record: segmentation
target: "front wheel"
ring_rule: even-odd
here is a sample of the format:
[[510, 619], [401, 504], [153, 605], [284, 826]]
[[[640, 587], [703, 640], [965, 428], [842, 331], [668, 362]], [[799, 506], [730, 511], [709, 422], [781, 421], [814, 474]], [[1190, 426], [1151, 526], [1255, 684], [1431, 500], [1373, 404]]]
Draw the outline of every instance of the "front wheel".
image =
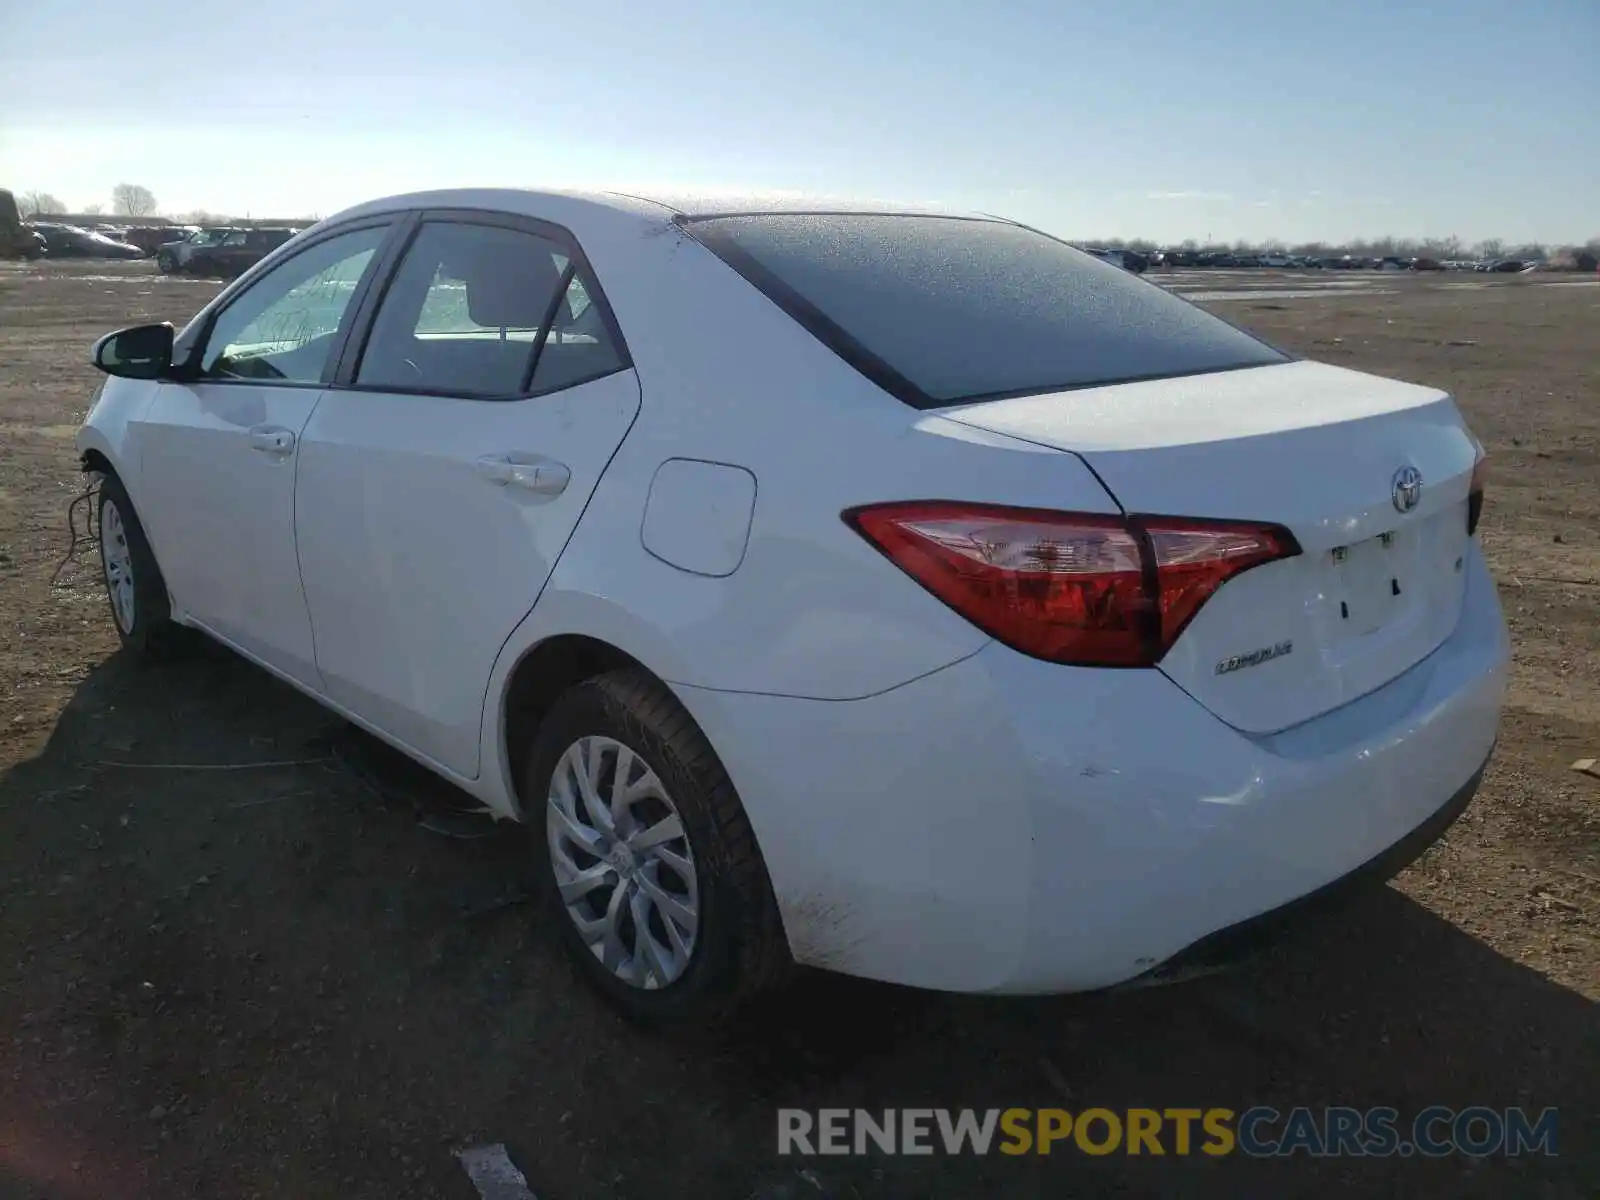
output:
[[123, 645], [138, 652], [151, 653], [163, 652], [177, 642], [180, 629], [171, 620], [170, 603], [165, 583], [150, 546], [124, 486], [115, 475], [105, 476], [99, 489], [98, 522], [102, 566], [113, 620]]
[[612, 672], [581, 683], [560, 698], [543, 721], [529, 759], [524, 796], [536, 867], [547, 911], [570, 955], [589, 982], [628, 1016], [651, 1025], [704, 1024], [724, 1016], [774, 986], [787, 973], [789, 957], [767, 873], [746, 815], [728, 777], [704, 735], [665, 687], [641, 671]]

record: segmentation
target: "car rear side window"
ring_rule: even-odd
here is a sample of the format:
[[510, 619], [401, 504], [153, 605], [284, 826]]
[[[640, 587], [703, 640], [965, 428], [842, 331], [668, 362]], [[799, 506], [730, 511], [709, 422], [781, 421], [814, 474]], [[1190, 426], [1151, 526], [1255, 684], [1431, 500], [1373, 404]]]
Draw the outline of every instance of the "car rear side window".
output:
[[784, 213], [707, 218], [685, 222], [688, 230], [853, 365], [903, 400], [923, 409], [982, 399], [1237, 369], [1287, 361], [1286, 355], [1163, 289], [1041, 233], [1000, 221], [909, 215]]
[[573, 385], [619, 370], [624, 364], [596, 310], [587, 305], [579, 271], [563, 243], [523, 230], [453, 221], [425, 222], [410, 246], [379, 309], [354, 381], [360, 387], [478, 398], [511, 398]]

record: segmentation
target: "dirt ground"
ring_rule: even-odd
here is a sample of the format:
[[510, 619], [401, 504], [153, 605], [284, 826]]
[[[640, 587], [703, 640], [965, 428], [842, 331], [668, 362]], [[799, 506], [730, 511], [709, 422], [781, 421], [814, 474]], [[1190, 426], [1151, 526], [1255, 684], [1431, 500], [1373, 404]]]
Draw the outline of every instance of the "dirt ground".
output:
[[[523, 835], [503, 825], [471, 840], [430, 830], [399, 788], [430, 785], [372, 751], [311, 702], [219, 650], [152, 668], [118, 654], [92, 549], [51, 584], [67, 546], [66, 504], [81, 489], [70, 441], [97, 383], [86, 350], [100, 332], [144, 319], [186, 319], [215, 285], [162, 279], [144, 266], [0, 266], [0, 1195], [8, 1197], [473, 1197], [454, 1148], [503, 1141], [541, 1200], [644, 1196], [724, 1198], [1241, 1195], [1593, 1196], [1600, 1176], [1600, 783], [1569, 768], [1600, 747], [1600, 288], [1512, 280], [1385, 280], [1381, 289], [1307, 297], [1257, 271], [1234, 286], [1213, 272], [1201, 284], [1215, 310], [1309, 356], [1447, 388], [1458, 397], [1494, 460], [1483, 536], [1515, 635], [1515, 680], [1498, 753], [1481, 794], [1446, 840], [1399, 880], [1292, 938], [1251, 968], [1179, 986], [1117, 995], [1021, 1001], [936, 997], [819, 976], [739, 1027], [681, 1041], [650, 1038], [620, 1023], [582, 989], [521, 897]], [[1046, 1158], [777, 1158], [776, 1107], [1227, 1106], [1559, 1107], [1558, 1157], [1481, 1160], [1092, 1158], [1068, 1149]]]

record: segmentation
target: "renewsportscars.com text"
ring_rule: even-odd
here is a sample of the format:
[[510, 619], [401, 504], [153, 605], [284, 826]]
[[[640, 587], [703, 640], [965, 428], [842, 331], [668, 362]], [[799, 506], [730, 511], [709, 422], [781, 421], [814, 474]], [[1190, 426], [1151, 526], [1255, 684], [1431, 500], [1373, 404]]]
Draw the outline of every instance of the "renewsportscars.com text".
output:
[[1226, 1108], [1036, 1109], [779, 1109], [777, 1127], [779, 1155], [987, 1155], [1048, 1155], [1054, 1150], [1092, 1155], [1184, 1155], [1274, 1157], [1422, 1157], [1556, 1154], [1557, 1110], [1428, 1107], [1407, 1118], [1394, 1108], [1297, 1107], [1287, 1111], [1259, 1105], [1240, 1111]]

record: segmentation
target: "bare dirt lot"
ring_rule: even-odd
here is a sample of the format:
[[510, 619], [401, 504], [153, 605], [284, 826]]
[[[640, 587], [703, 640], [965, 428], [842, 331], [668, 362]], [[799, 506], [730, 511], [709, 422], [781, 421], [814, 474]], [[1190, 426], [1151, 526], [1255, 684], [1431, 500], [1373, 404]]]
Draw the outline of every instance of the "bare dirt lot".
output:
[[[1457, 395], [1494, 460], [1484, 536], [1516, 642], [1515, 682], [1497, 756], [1481, 794], [1444, 842], [1396, 882], [1292, 938], [1249, 969], [1168, 989], [1026, 1002], [935, 997], [820, 977], [739, 1028], [668, 1042], [621, 1025], [579, 986], [524, 902], [522, 833], [504, 826], [469, 841], [427, 829], [401, 787], [428, 783], [385, 759], [386, 789], [350, 767], [353, 739], [312, 702], [218, 650], [152, 668], [118, 654], [92, 550], [51, 584], [66, 547], [66, 504], [81, 488], [70, 441], [98, 380], [85, 358], [95, 335], [142, 319], [187, 319], [215, 285], [165, 280], [143, 266], [0, 266], [0, 1195], [49, 1197], [460, 1197], [475, 1194], [452, 1150], [503, 1141], [541, 1199], [1216, 1195], [1592, 1196], [1600, 1173], [1600, 782], [1569, 769], [1600, 742], [1600, 288], [1502, 280], [1400, 279], [1333, 288], [1259, 272], [1173, 280], [1234, 319], [1308, 356], [1443, 387]], [[776, 1107], [1247, 1106], [1559, 1107], [1556, 1158], [1308, 1159], [1088, 1156], [1066, 1145], [1047, 1158], [777, 1158]]]

